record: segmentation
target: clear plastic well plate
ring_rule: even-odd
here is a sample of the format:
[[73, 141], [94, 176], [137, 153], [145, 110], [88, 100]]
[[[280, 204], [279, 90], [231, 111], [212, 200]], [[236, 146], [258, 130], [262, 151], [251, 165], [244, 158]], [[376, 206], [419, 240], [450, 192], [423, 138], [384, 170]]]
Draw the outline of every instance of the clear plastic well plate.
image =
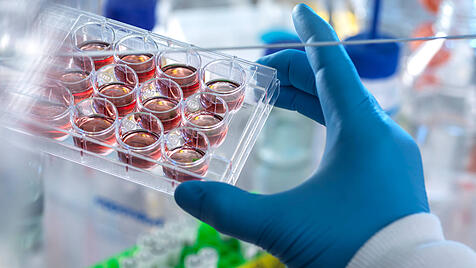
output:
[[[154, 160], [118, 146], [99, 142], [83, 134], [54, 127], [55, 133], [64, 133], [61, 139], [54, 139], [38, 135], [34, 130], [42, 129], [45, 123], [41, 120], [36, 120], [31, 117], [27, 118], [18, 116], [19, 100], [32, 97], [27, 92], [16, 89], [11, 89], [2, 108], [4, 110], [2, 120], [6, 131], [14, 136], [23, 135], [32, 137], [34, 149], [40, 151], [75, 162], [156, 190], [171, 194], [180, 182], [166, 176], [163, 171], [172, 169], [200, 180], [222, 181], [226, 183], [235, 184], [249, 154], [274, 104], [279, 93], [279, 82], [276, 76], [276, 70], [270, 68], [221, 53], [202, 51], [198, 51], [201, 59], [201, 68], [211, 62], [223, 59], [234, 61], [244, 69], [246, 78], [243, 103], [240, 109], [231, 113], [227, 134], [221, 145], [211, 150], [208, 171], [202, 176], [169, 164], [162, 159]], [[192, 45], [181, 42], [103, 17], [60, 6], [56, 6], [45, 12], [46, 24], [51, 25], [58, 24], [57, 28], [68, 30], [58, 31], [65, 36], [60, 38], [64, 42], [71, 42], [73, 31], [85, 23], [94, 22], [109, 26], [114, 30], [115, 42], [128, 35], [135, 34], [150, 36], [159, 46], [159, 51], [178, 49], [194, 49]], [[143, 159], [149, 161], [155, 161], [156, 165], [150, 169], [142, 169], [123, 162], [118, 157], [121, 153], [130, 155], [136, 159]], [[75, 145], [74, 139], [94, 143], [109, 148], [113, 151], [106, 155], [97, 154], [81, 148]]]

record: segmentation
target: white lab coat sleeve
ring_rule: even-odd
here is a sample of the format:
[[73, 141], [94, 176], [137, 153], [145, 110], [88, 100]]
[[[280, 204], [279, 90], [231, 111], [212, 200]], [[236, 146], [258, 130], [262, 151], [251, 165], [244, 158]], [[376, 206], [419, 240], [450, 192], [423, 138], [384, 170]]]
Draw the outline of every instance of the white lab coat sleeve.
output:
[[365, 243], [356, 253], [347, 266], [347, 268], [410, 268], [414, 267], [423, 268], [441, 268], [445, 267], [460, 268], [476, 268], [476, 253], [468, 247], [460, 243], [445, 240], [440, 222], [436, 216], [426, 213], [421, 213], [408, 216], [394, 222], [384, 228], [378, 232]]

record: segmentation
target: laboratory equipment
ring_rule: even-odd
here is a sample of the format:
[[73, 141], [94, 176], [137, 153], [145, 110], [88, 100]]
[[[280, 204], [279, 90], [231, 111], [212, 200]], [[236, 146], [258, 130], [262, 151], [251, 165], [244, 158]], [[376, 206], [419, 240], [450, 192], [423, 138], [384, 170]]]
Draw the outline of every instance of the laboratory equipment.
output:
[[119, 21], [141, 28], [148, 30], [152, 30], [155, 24], [157, 19], [156, 12], [156, 5], [167, 0], [137, 0], [133, 1], [111, 0], [107, 0], [104, 9], [104, 13], [106, 17]]
[[[323, 163], [307, 182], [293, 189], [273, 195], [252, 194], [227, 184], [212, 182], [191, 181], [181, 184], [177, 189], [174, 196], [178, 204], [191, 215], [211, 224], [221, 232], [258, 245], [284, 260], [288, 266], [331, 267], [345, 267], [363, 244], [385, 226], [407, 215], [429, 211], [419, 150], [412, 138], [384, 113], [375, 100], [363, 86], [353, 65], [341, 46], [319, 48], [310, 47], [304, 55], [312, 68], [307, 68], [299, 56], [302, 52], [295, 50], [291, 53], [282, 52], [265, 57], [261, 62], [277, 64], [284, 91], [293, 92], [295, 96], [306, 96], [295, 102], [293, 108], [304, 114], [310, 111], [316, 113], [315, 120], [319, 122], [323, 119], [326, 126], [327, 137]], [[337, 40], [333, 29], [304, 4], [298, 4], [293, 11], [293, 20], [297, 32], [304, 43], [316, 40]], [[285, 99], [281, 103], [292, 103], [295, 98]], [[288, 218], [281, 218], [291, 211]], [[341, 202], [343, 198], [353, 202]], [[324, 250], [325, 254], [313, 254]], [[290, 54], [298, 57], [289, 58]], [[342, 232], [352, 232], [346, 235]]]
[[[124, 220], [123, 218], [117, 216], [116, 221], [112, 221], [110, 220], [106, 222], [101, 230], [105, 232], [106, 233], [110, 233], [114, 231], [109, 230], [115, 228], [116, 225], [121, 225]], [[90, 247], [86, 246], [78, 251], [82, 251], [79, 253], [77, 253], [78, 255], [82, 254], [82, 256], [87, 255], [86, 251], [92, 252], [99, 251], [104, 252], [101, 246], [102, 245], [98, 245], [94, 247]], [[113, 205], [111, 205], [111, 203], [102, 202], [105, 200], [101, 199], [101, 204], [108, 204], [109, 208], [113, 207], [125, 215], [128, 213], [132, 214], [131, 210], [125, 209], [123, 203], [123, 206]], [[141, 219], [145, 221], [156, 222], [160, 222], [161, 218], [155, 218], [151, 217], [151, 218], [141, 216], [141, 214], [136, 214], [137, 219]], [[247, 91], [245, 97], [248, 98], [245, 102], [244, 109], [249, 109], [249, 107], [247, 107], [247, 101], [249, 106], [250, 99], [249, 101], [250, 94], [249, 93], [249, 88], [247, 88]], [[71, 169], [69, 173], [65, 172], [62, 177], [68, 177], [73, 175], [77, 169]], [[243, 63], [239, 60], [237, 61], [241, 63], [239, 64], [243, 64], [248, 75], [250, 74], [249, 65], [246, 64], [248, 63]], [[101, 159], [98, 161], [103, 161], [107, 163], [109, 162], [107, 161], [111, 161], [112, 157], [116, 158], [116, 154], [110, 154], [111, 157], [110, 157], [106, 159]], [[92, 236], [89, 232], [90, 235], [85, 237], [89, 237], [90, 240], [93, 236], [95, 239], [97, 234], [101, 232], [98, 230], [93, 230], [95, 231]], [[105, 188], [110, 188], [117, 189], [115, 185], [108, 184], [103, 187]], [[96, 179], [99, 181], [106, 181], [103, 174], [103, 176], [98, 176]], [[85, 160], [83, 164], [88, 165], [88, 161], [92, 161], [86, 157], [84, 160]], [[134, 203], [135, 199], [133, 201], [132, 199], [125, 202], [128, 206], [129, 204], [127, 203]], [[162, 178], [153, 177], [156, 179], [161, 180]], [[123, 194], [121, 193], [115, 193], [113, 194], [119, 195]], [[74, 212], [69, 212], [72, 214], [77, 212], [75, 209]], [[75, 262], [73, 259], [69, 260], [73, 263]], [[89, 179], [89, 174], [87, 174], [86, 178]], [[90, 254], [95, 254], [100, 255], [100, 253], [92, 253]], [[111, 240], [115, 241], [110, 243], [113, 243], [118, 240], [116, 240], [111, 239]], [[54, 218], [55, 214], [49, 218]], [[95, 228], [91, 228], [91, 225], [87, 226], [92, 229], [94, 229]], [[58, 221], [64, 221], [64, 219], [62, 219]], [[119, 239], [116, 235], [115, 239]], [[121, 169], [125, 166], [120, 166]], [[133, 178], [132, 180], [138, 181]], [[303, 143], [307, 142], [307, 138], [305, 142], [303, 142]], [[105, 205], [104, 207], [100, 207], [102, 208], [106, 207]], [[117, 244], [122, 244], [118, 242]], [[218, 153], [222, 155], [224, 154]], [[79, 240], [75, 240], [73, 241], [77, 241]], [[288, 120], [291, 121], [292, 119]], [[130, 187], [130, 185], [127, 186]], [[67, 256], [66, 253], [65, 256]], [[203, 52], [198, 52], [201, 53]], [[239, 116], [241, 115], [236, 115]], [[97, 226], [92, 226], [95, 227]], [[86, 239], [82, 240], [83, 241]], [[142, 259], [143, 255], [141, 258]]]
[[182, 116], [180, 108], [183, 101], [183, 95], [180, 86], [172, 80], [164, 78], [154, 78], [142, 84], [139, 90], [137, 102], [137, 106], [138, 110], [152, 113], [159, 118], [163, 125], [165, 133], [179, 126], [182, 121]]
[[69, 90], [54, 81], [46, 80], [39, 86], [34, 86], [31, 88], [27, 88], [31, 95], [27, 96], [22, 95], [18, 96], [11, 96], [11, 100], [17, 100], [16, 104], [10, 112], [25, 113], [19, 109], [28, 109], [27, 114], [33, 119], [32, 121], [28, 120], [23, 121], [23, 124], [34, 134], [58, 140], [63, 140], [67, 138], [68, 134], [66, 131], [72, 129], [69, 120], [70, 107], [74, 103], [73, 98]]
[[101, 67], [95, 74], [93, 84], [95, 98], [96, 97], [106, 98], [114, 104], [120, 117], [127, 115], [135, 109], [136, 103], [137, 89], [139, 86], [139, 78], [133, 68], [123, 64], [112, 64]]
[[177, 51], [171, 50], [162, 52], [158, 55], [157, 64], [158, 64], [157, 73], [158, 77], [163, 77], [171, 79], [181, 86], [184, 98], [186, 98], [199, 91], [200, 87], [199, 72], [202, 62], [200, 55], [194, 50], [191, 48], [186, 51]]
[[[115, 41], [115, 33], [112, 27], [103, 22], [89, 22], [76, 28], [72, 35], [72, 40], [74, 47], [76, 51], [96, 51], [113, 50], [113, 44]], [[112, 55], [108, 56], [102, 57], [93, 57], [94, 62], [96, 70], [100, 69], [100, 68], [113, 62], [114, 59]]]
[[[183, 125], [189, 127], [196, 129], [207, 136], [211, 146], [216, 147], [220, 146], [227, 134], [229, 122], [231, 118], [231, 114], [225, 101], [216, 93], [202, 92], [200, 93], [196, 93], [188, 98], [187, 98], [182, 107], [183, 121]], [[198, 140], [199, 145], [205, 141]]]
[[[116, 139], [121, 147], [128, 151], [132, 151], [158, 161], [161, 155], [162, 139], [164, 131], [161, 123], [159, 119], [150, 113], [137, 112], [135, 113], [130, 113], [120, 120], [116, 130]], [[134, 157], [129, 154], [120, 151], [118, 154], [120, 160], [133, 166], [146, 169], [153, 167], [157, 163]]]
[[[225, 101], [230, 111], [234, 111], [239, 110], [243, 102], [245, 94], [244, 93], [246, 81], [246, 74], [244, 70], [236, 61], [230, 60], [217, 60], [209, 63], [203, 68], [201, 75], [201, 80], [204, 85], [205, 91], [215, 93]], [[220, 112], [224, 112], [224, 106], [216, 107]]]
[[438, 13], [439, 7], [442, 1], [443, 0], [419, 0], [420, 3], [430, 12], [435, 14]]
[[[405, 63], [403, 82], [405, 86], [405, 107], [402, 114], [410, 123], [410, 128], [421, 148], [430, 196], [436, 203], [451, 199], [451, 190], [459, 173], [466, 170], [462, 160], [467, 158], [466, 146], [470, 143], [474, 136], [474, 113], [475, 109], [474, 94], [475, 85], [473, 76], [475, 68], [474, 61], [474, 44], [472, 40], [437, 40], [429, 42], [417, 43], [410, 47], [412, 51]], [[476, 31], [474, 26], [476, 5], [473, 1], [446, 0], [441, 2], [436, 22], [431, 25], [427, 24], [418, 29], [422, 34], [427, 35], [433, 34], [437, 36], [471, 34]]]
[[250, 268], [254, 267], [273, 268], [283, 268], [284, 266], [278, 259], [254, 246], [220, 234], [208, 225], [191, 221], [175, 220], [177, 221], [171, 221], [160, 227], [139, 235], [135, 245], [115, 255], [90, 267], [99, 268], [127, 267], [156, 267], [195, 268], [199, 267], [208, 268]]
[[[71, 124], [74, 131], [80, 135], [73, 137], [74, 143], [77, 147], [97, 154], [106, 155], [112, 152], [113, 148], [110, 146], [116, 144], [115, 129], [119, 116], [116, 108], [113, 103], [106, 99], [102, 98], [89, 98], [80, 102], [73, 107], [70, 117]], [[94, 142], [94, 140], [100, 141], [101, 143]]]
[[62, 56], [54, 57], [53, 61], [50, 65], [52, 70], [47, 70], [48, 74], [57, 80], [73, 94], [75, 104], [85, 99], [90, 97], [93, 93], [92, 79], [95, 67], [92, 60], [89, 56], [81, 55], [76, 56]]
[[[74, 118], [73, 130], [66, 133], [72, 137], [59, 144], [46, 139], [40, 140], [37, 145], [39, 150], [67, 159], [170, 194], [180, 182], [167, 177], [163, 170], [175, 169], [176, 173], [182, 173], [196, 179], [222, 181], [230, 183], [235, 183], [247, 157], [269, 113], [278, 93], [278, 83], [275, 70], [219, 53], [203, 51], [197, 52], [193, 46], [180, 42], [98, 16], [59, 6], [52, 6], [45, 10], [44, 17], [49, 18], [45, 22], [65, 27], [64, 36], [56, 45], [61, 48], [60, 52], [61, 56], [68, 53], [68, 45], [73, 45], [74, 57], [84, 52], [107, 52], [111, 55], [90, 55], [97, 69], [92, 76], [94, 96], [107, 98], [114, 105], [114, 109], [105, 100], [101, 106], [89, 99], [88, 105], [82, 103], [81, 109], [75, 108], [75, 116], [84, 115], [81, 122]], [[221, 145], [206, 154], [208, 171], [201, 176], [188, 170], [173, 166], [168, 166], [163, 159], [155, 161], [155, 165], [147, 170], [126, 164], [117, 157], [119, 153], [127, 154], [132, 159], [142, 159], [147, 157], [117, 145], [116, 139], [111, 131], [118, 122], [119, 118], [136, 109], [143, 111], [145, 106], [135, 104], [147, 99], [140, 99], [140, 89], [138, 79], [133, 69], [126, 65], [112, 64], [109, 58], [114, 58], [114, 44], [123, 38], [132, 35], [146, 36], [156, 43], [162, 53], [157, 56], [157, 76], [170, 78], [178, 83], [168, 83], [168, 96], [179, 92], [173, 92], [177, 85], [190, 94], [198, 90], [202, 90], [199, 74], [204, 65], [215, 60], [226, 59], [234, 66], [239, 66], [244, 69], [246, 79], [243, 84], [243, 101], [242, 108], [232, 116], [223, 113], [224, 118], [217, 128]], [[175, 64], [183, 64], [196, 68], [190, 74], [180, 77], [171, 76], [162, 71], [165, 67], [177, 70]], [[80, 50], [77, 46], [83, 42], [107, 42], [108, 44], [98, 50]], [[12, 121], [10, 131], [29, 135], [25, 129], [21, 129]], [[202, 104], [208, 102], [210, 107], [219, 103], [213, 99], [202, 98]], [[168, 114], [181, 115], [178, 106]], [[83, 127], [91, 127], [90, 131], [79, 128], [76, 123], [81, 123]], [[201, 146], [204, 139], [197, 133], [196, 137]], [[174, 117], [172, 126], [179, 123], [182, 119]], [[100, 118], [88, 118], [96, 113], [104, 116]], [[144, 49], [140, 41], [136, 49]], [[83, 112], [87, 105], [89, 110]], [[117, 107], [118, 115], [114, 115]]]
[[[358, 72], [362, 82], [377, 100], [384, 111], [391, 115], [395, 114], [400, 107], [401, 100], [400, 93], [401, 89], [399, 73], [398, 74], [401, 51], [400, 43], [388, 43], [386, 44], [377, 44], [355, 45], [345, 47]], [[365, 31], [349, 38], [346, 40], [370, 40], [383, 38], [392, 39], [395, 38], [379, 31], [381, 7], [382, 4], [380, 0], [374, 0], [373, 13], [372, 19], [370, 22], [370, 27]]]
[[156, 67], [155, 58], [156, 55], [147, 53], [145, 54], [136, 54], [133, 52], [127, 52], [133, 50], [148, 50], [157, 51], [158, 47], [156, 43], [150, 36], [146, 35], [130, 35], [124, 37], [116, 43], [114, 45], [114, 54], [115, 62], [121, 64], [125, 64], [132, 68], [136, 73], [138, 77], [139, 83], [143, 83], [155, 76]]
[[[191, 174], [205, 175], [208, 169], [210, 158], [210, 144], [206, 135], [193, 129], [185, 127], [181, 127], [173, 130], [166, 134], [164, 140], [162, 147], [162, 152], [165, 162], [180, 167], [184, 170], [191, 172]], [[188, 174], [172, 168], [164, 167], [164, 174], [168, 177], [178, 181], [184, 181], [197, 179], [195, 175], [188, 175]]]
[[[442, 46], [438, 52], [431, 56], [431, 59], [427, 67], [432, 68], [441, 65], [445, 63], [449, 60], [450, 54], [450, 49], [446, 46]], [[416, 27], [413, 33], [413, 36], [423, 37], [430, 36], [435, 36], [436, 33], [432, 22], [426, 22]], [[412, 54], [425, 42], [413, 42], [408, 45]], [[420, 79], [421, 83], [426, 83], [424, 79]], [[430, 80], [432, 79], [429, 75], [426, 79]]]
[[249, 168], [252, 172], [248, 176], [252, 179], [253, 190], [265, 194], [276, 193], [288, 190], [302, 183], [310, 177], [317, 168], [320, 158], [322, 155], [325, 143], [325, 131], [323, 127], [318, 125], [310, 119], [297, 113], [278, 108], [274, 108], [263, 130], [263, 134], [258, 140], [256, 146], [255, 154], [252, 154], [253, 160], [249, 162], [250, 166]]
[[[435, 18], [434, 14], [427, 11], [422, 3], [424, 0], [411, 0], [389, 1], [383, 0], [381, 7], [381, 13], [379, 27], [383, 33], [388, 33], [398, 37], [406, 37], [410, 36], [416, 25], [426, 21], [433, 20]], [[370, 24], [373, 19], [375, 0], [350, 0], [355, 3], [353, 5], [356, 16], [355, 16], [359, 24], [366, 26]], [[433, 2], [435, 1], [431, 0], [429, 1]]]

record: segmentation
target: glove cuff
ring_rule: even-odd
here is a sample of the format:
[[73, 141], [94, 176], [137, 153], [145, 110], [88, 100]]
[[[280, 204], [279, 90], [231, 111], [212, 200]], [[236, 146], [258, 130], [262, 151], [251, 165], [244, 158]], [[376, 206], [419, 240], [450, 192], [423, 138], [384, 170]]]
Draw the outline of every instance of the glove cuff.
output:
[[[381, 267], [417, 267], [423, 260], [420, 259], [421, 255], [414, 254], [415, 249], [421, 245], [444, 241], [444, 237], [439, 219], [434, 215], [426, 213], [418, 213], [403, 218], [392, 223], [378, 232], [365, 243], [353, 257], [346, 268]], [[402, 266], [405, 264], [409, 266]]]

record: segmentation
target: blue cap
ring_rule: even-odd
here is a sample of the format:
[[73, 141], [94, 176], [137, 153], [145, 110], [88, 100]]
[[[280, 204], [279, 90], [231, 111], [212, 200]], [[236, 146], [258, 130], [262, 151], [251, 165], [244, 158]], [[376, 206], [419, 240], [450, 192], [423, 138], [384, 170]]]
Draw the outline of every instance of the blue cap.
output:
[[[387, 43], [383, 44], [350, 45], [344, 46], [354, 64], [361, 78], [372, 79], [386, 78], [393, 75], [397, 70], [399, 61], [400, 49], [400, 45], [397, 43]], [[354, 40], [365, 40], [369, 39], [369, 33], [361, 33], [346, 39], [347, 41]], [[392, 38], [391, 36], [387, 36], [382, 34], [378, 34], [376, 39], [388, 38]]]
[[148, 30], [152, 30], [154, 28], [156, 20], [156, 5], [158, 0], [107, 0], [104, 11], [106, 17], [116, 20], [138, 27]]

